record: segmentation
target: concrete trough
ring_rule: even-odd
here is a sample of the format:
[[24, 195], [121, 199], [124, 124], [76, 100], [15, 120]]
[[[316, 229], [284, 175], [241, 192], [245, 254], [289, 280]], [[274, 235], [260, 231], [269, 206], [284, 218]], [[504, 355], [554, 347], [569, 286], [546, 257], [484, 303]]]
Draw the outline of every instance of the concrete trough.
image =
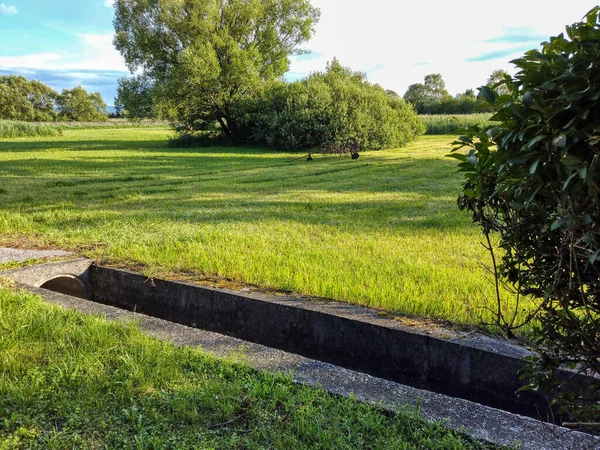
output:
[[[46, 288], [70, 295], [74, 291], [82, 298], [155, 317], [179, 324], [210, 331], [303, 356], [413, 387], [464, 399], [552, 423], [560, 423], [561, 418], [550, 409], [547, 399], [538, 393], [528, 391], [517, 393], [523, 382], [518, 375], [524, 364], [523, 358], [530, 354], [525, 348], [500, 340], [481, 335], [455, 333], [445, 338], [407, 327], [370, 309], [335, 302], [307, 300], [291, 296], [279, 296], [198, 286], [188, 283], [151, 279], [138, 273], [94, 265], [90, 260], [75, 260], [6, 271], [0, 275], [9, 276], [23, 284]], [[576, 382], [585, 383], [585, 377], [564, 373]]]

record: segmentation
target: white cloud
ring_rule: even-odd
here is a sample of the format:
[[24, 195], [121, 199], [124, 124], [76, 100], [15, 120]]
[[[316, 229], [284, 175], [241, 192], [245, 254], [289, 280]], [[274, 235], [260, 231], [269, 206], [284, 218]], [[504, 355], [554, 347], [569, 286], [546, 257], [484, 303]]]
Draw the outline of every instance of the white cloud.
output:
[[104, 0], [104, 6], [106, 6], [108, 8], [113, 8], [114, 4], [114, 0]]
[[[293, 58], [291, 72], [296, 76], [325, 68], [326, 62], [337, 57], [342, 64], [368, 73], [369, 79], [403, 95], [409, 85], [423, 81], [424, 76], [430, 73], [441, 73], [451, 94], [455, 94], [484, 84], [492, 71], [496, 69], [515, 70], [509, 61], [523, 54], [525, 50], [535, 47], [541, 35], [547, 37], [561, 33], [566, 25], [580, 20], [586, 12], [594, 6], [589, 0], [506, 0], [498, 7], [479, 0], [433, 0], [407, 3], [394, 0], [345, 0], [342, 9], [339, 0], [312, 0], [313, 4], [321, 9], [321, 18], [314, 37], [306, 46], [318, 55], [315, 59]], [[515, 30], [533, 36], [530, 40], [507, 39], [507, 34], [514, 38]]]
[[7, 5], [3, 3], [0, 3], [0, 15], [14, 15], [18, 13], [17, 7], [13, 6]]
[[36, 54], [32, 54], [19, 56], [0, 56], [0, 68], [10, 69], [11, 68], [21, 68], [36, 69], [47, 68], [54, 65], [62, 59], [61, 55], [57, 53], [40, 53]]
[[77, 65], [77, 67], [92, 70], [113, 70], [128, 71], [122, 56], [113, 46], [114, 34], [82, 34], [78, 36], [84, 41], [86, 49], [83, 59]]
[[123, 59], [113, 46], [112, 42], [114, 34], [82, 34], [77, 36], [81, 41], [81, 49], [77, 54], [61, 52], [31, 54], [19, 56], [0, 56], [0, 68], [7, 69], [13, 68], [28, 69], [67, 70], [128, 71]]

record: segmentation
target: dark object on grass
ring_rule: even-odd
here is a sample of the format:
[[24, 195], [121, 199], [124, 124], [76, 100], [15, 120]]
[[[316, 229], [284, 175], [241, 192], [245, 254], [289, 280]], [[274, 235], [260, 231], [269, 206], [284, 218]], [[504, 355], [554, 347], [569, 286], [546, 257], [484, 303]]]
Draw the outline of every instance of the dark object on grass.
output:
[[313, 161], [313, 159], [311, 153], [309, 153], [307, 159], [307, 161]]
[[352, 159], [359, 159], [359, 146], [358, 142], [356, 138], [350, 138], [342, 141], [326, 141], [322, 146], [321, 154], [337, 154], [342, 156], [350, 152]]

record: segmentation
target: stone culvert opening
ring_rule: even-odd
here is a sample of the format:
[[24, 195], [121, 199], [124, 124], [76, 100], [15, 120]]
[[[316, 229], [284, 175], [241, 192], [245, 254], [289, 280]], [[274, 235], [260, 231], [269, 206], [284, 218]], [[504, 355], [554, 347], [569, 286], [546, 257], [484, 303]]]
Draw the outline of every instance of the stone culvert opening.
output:
[[63, 294], [84, 299], [88, 299], [90, 298], [84, 285], [83, 282], [76, 277], [71, 275], [61, 275], [43, 283], [40, 287], [46, 289]]

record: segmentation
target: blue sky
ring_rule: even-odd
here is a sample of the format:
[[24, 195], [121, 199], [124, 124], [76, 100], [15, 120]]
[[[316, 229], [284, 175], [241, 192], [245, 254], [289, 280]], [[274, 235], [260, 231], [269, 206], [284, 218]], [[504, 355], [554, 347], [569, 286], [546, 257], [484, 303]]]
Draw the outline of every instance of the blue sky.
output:
[[118, 77], [129, 74], [119, 55], [112, 48], [113, 20], [113, 9], [105, 4], [105, 0], [0, 0], [0, 75], [19, 74], [31, 79], [38, 79], [58, 90], [81, 85], [90, 91], [97, 91], [101, 93], [107, 104], [112, 105]]
[[[510, 61], [549, 37], [564, 31], [564, 26], [578, 20], [598, 2], [587, 0], [506, 0], [496, 4], [479, 0], [432, 0], [408, 3], [396, 0], [312, 0], [312, 4], [321, 8], [322, 16], [315, 35], [305, 47], [313, 53], [294, 58], [287, 79], [298, 79], [313, 71], [322, 69], [335, 56], [345, 65], [367, 73], [371, 80], [402, 95], [410, 84], [420, 82], [428, 73], [441, 73], [452, 95], [482, 85], [493, 70], [500, 68], [514, 72]], [[0, 0], [0, 74], [19, 74], [31, 79], [38, 79], [58, 90], [81, 85], [90, 91], [100, 91], [107, 104], [112, 105], [118, 77], [128, 74], [123, 60], [112, 46], [112, 0]]]

